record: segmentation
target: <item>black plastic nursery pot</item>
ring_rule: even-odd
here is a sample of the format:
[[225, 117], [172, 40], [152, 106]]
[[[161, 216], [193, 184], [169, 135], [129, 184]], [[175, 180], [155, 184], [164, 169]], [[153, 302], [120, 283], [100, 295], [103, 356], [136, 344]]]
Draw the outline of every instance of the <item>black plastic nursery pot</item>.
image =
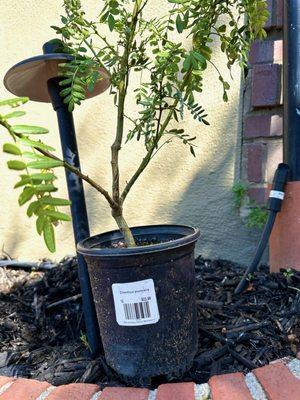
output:
[[113, 231], [88, 238], [78, 243], [78, 250], [86, 259], [107, 363], [119, 374], [126, 378], [150, 378], [163, 375], [178, 376], [190, 367], [197, 350], [198, 336], [195, 290], [194, 248], [199, 235], [199, 230], [191, 227], [178, 225], [158, 225], [131, 228], [137, 243], [159, 243], [128, 248], [113, 248], [113, 244], [123, 240], [120, 231]]

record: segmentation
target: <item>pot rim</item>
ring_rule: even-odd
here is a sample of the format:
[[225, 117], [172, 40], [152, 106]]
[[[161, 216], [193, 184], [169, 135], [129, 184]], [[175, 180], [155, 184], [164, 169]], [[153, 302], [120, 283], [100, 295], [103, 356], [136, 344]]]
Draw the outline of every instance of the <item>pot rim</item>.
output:
[[168, 234], [178, 234], [183, 236], [180, 238], [156, 244], [144, 246], [125, 248], [95, 248], [95, 246], [110, 240], [119, 240], [124, 238], [119, 230], [114, 230], [89, 237], [81, 241], [77, 245], [77, 252], [85, 256], [115, 257], [116, 256], [132, 256], [157, 252], [178, 248], [196, 242], [200, 235], [200, 229], [186, 225], [168, 224], [161, 224], [159, 225], [149, 225], [132, 227], [130, 228], [135, 236], [140, 236], [163, 233]]

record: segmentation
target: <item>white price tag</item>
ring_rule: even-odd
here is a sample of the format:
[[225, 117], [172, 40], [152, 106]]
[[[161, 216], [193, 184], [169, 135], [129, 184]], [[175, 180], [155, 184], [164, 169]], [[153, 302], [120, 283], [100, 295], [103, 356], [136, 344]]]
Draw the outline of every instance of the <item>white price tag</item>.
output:
[[112, 287], [117, 323], [121, 326], [137, 326], [153, 324], [157, 323], [160, 318], [153, 279], [148, 279], [141, 281], [118, 284], [113, 284]]
[[284, 199], [285, 193], [281, 191], [271, 190], [270, 193], [269, 197], [272, 198], [274, 198], [282, 200]]

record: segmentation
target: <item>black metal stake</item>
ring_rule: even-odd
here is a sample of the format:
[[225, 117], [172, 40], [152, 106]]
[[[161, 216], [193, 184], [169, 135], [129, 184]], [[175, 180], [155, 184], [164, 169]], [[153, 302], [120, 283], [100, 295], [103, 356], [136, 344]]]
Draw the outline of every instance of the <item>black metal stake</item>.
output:
[[[61, 88], [59, 85], [59, 78], [53, 78], [48, 81], [48, 88], [51, 98], [53, 107], [57, 114], [62, 151], [64, 160], [78, 169], [80, 169], [80, 164], [74, 124], [73, 115], [68, 110], [67, 105], [63, 103], [63, 99], [59, 94]], [[89, 277], [86, 263], [82, 255], [77, 253], [78, 265], [78, 271], [82, 296], [83, 309], [85, 320], [87, 337], [92, 355], [94, 356], [99, 352], [101, 345], [101, 341], [93, 299]], [[72, 202], [71, 209], [75, 245], [80, 241], [90, 236], [88, 219], [82, 180], [76, 175], [66, 169], [66, 176], [69, 198]]]
[[[59, 85], [59, 78], [53, 78], [48, 81], [48, 88], [53, 107], [57, 114], [62, 151], [64, 160], [78, 169], [80, 169], [80, 163], [74, 124], [72, 113], [69, 112], [66, 104], [64, 104], [63, 99], [59, 94], [61, 88]], [[92, 355], [95, 356], [99, 351], [101, 347], [101, 342], [96, 313], [94, 305], [90, 282], [86, 263], [82, 255], [77, 253], [78, 265], [78, 271], [82, 296], [83, 311], [85, 320], [87, 338]], [[71, 209], [75, 245], [80, 241], [90, 236], [88, 218], [85, 200], [83, 184], [81, 178], [66, 169], [66, 176], [69, 198], [72, 202]]]
[[300, 0], [284, 0], [284, 7], [284, 83], [283, 87], [284, 105], [284, 138], [283, 142], [284, 150], [284, 162], [290, 166], [290, 181], [300, 181]]

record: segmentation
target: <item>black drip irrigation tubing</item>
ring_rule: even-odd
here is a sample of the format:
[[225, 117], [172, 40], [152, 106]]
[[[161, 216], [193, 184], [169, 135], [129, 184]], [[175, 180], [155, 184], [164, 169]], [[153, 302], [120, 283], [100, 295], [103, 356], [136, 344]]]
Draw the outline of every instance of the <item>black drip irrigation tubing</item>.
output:
[[272, 188], [270, 192], [269, 201], [268, 205], [269, 215], [260, 240], [258, 244], [256, 252], [254, 258], [252, 262], [245, 272], [241, 280], [235, 290], [234, 294], [239, 294], [247, 288], [250, 276], [256, 271], [269, 240], [276, 218], [278, 212], [280, 212], [282, 204], [284, 197], [284, 191], [285, 185], [287, 181], [290, 170], [288, 164], [280, 163], [275, 173]]

